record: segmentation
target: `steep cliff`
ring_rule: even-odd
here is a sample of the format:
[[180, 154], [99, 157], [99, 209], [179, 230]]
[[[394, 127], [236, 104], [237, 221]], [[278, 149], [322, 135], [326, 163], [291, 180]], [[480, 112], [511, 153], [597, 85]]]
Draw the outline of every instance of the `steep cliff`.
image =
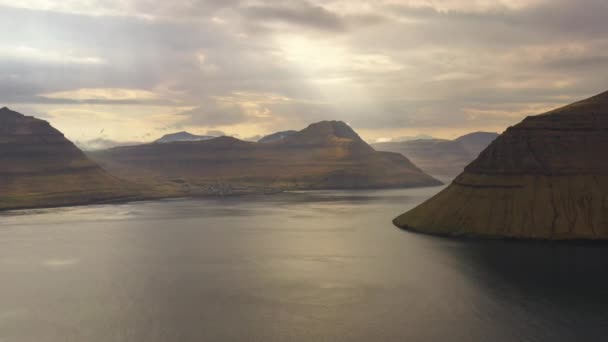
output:
[[0, 110], [0, 210], [6, 209], [59, 206], [102, 202], [129, 198], [134, 195], [123, 182], [110, 175], [89, 159], [73, 144], [47, 122], [12, 111], [5, 107]]
[[544, 114], [527, 118], [501, 135], [444, 190], [432, 198], [394, 221], [398, 226], [418, 231], [438, 234], [517, 238], [548, 239], [608, 239], [608, 159], [605, 154], [608, 149], [608, 92], [599, 95]]

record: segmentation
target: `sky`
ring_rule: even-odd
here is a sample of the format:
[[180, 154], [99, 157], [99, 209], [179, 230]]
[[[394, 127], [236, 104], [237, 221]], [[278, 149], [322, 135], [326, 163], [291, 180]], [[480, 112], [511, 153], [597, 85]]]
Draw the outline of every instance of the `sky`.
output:
[[73, 141], [111, 140], [125, 142], [150, 141], [168, 133], [185, 130], [198, 134], [227, 134], [245, 139], [286, 129], [300, 129], [320, 120], [344, 120], [369, 142], [423, 134], [449, 139], [476, 130], [501, 132], [526, 117], [608, 90], [608, 2], [604, 0], [273, 0], [56, 0], [0, 0], [0, 105], [47, 120]]

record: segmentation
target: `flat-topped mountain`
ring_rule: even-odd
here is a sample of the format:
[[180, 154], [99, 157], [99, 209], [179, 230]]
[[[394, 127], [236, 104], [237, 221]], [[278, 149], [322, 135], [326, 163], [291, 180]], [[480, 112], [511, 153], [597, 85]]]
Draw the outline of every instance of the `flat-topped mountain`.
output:
[[5, 209], [57, 206], [100, 202], [127, 198], [133, 194], [126, 189], [124, 183], [106, 172], [82, 153], [78, 148], [47, 122], [30, 116], [26, 116], [4, 107], [0, 111], [0, 210]]
[[395, 142], [377, 143], [372, 145], [376, 150], [400, 153], [407, 157], [424, 171], [432, 175], [451, 176], [456, 176], [464, 170], [464, 167], [476, 158], [482, 150], [486, 148], [498, 135], [497, 133], [483, 132], [476, 132], [465, 135], [453, 140], [439, 139], [423, 139]]
[[258, 140], [259, 143], [270, 143], [282, 140], [289, 136], [294, 134], [298, 132], [294, 130], [289, 130], [287, 131], [282, 131], [267, 135]]
[[429, 233], [489, 237], [548, 239], [608, 239], [608, 160], [605, 156], [608, 145], [608, 92], [596, 96], [544, 114], [527, 118], [501, 135], [444, 190], [434, 197], [407, 213], [394, 220], [398, 226]]
[[158, 143], [168, 143], [172, 142], [191, 141], [196, 141], [207, 140], [215, 138], [214, 136], [195, 135], [188, 132], [183, 131], [178, 133], [167, 134], [153, 142]]
[[366, 143], [344, 122], [325, 121], [317, 123], [274, 143], [259, 143], [242, 141], [231, 137], [222, 137], [204, 141], [188, 142], [178, 142], [170, 144], [152, 144], [115, 148], [89, 154], [114, 174], [138, 182], [176, 182], [190, 194], [255, 192], [300, 189], [330, 189], [408, 187], [437, 185], [441, 183], [419, 169], [406, 158], [396, 153], [376, 152]]

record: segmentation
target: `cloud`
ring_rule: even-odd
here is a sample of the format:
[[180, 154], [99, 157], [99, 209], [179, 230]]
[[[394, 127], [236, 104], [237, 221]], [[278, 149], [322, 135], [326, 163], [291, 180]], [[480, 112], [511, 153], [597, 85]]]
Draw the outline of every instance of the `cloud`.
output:
[[244, 17], [265, 24], [279, 23], [306, 27], [323, 30], [334, 31], [340, 31], [345, 30], [345, 24], [339, 16], [321, 6], [312, 4], [306, 1], [294, 1], [289, 3], [283, 3], [268, 5], [258, 5], [245, 7], [241, 12]]
[[102, 150], [120, 146], [127, 146], [143, 144], [144, 142], [138, 141], [140, 142], [132, 141], [117, 141], [109, 139], [103, 138], [97, 138], [84, 141], [73, 141], [80, 149], [87, 151], [91, 151]]
[[228, 126], [238, 124], [248, 120], [248, 116], [238, 104], [211, 101], [207, 105], [199, 107], [179, 113], [178, 115], [184, 118], [176, 124], [176, 127], [193, 126], [213, 127], [224, 126]]
[[0, 6], [12, 6], [20, 8], [69, 14], [97, 16], [128, 16], [149, 19], [161, 18], [171, 16], [198, 15], [215, 11], [222, 8], [233, 6], [241, 2], [238, 0], [208, 0], [204, 1], [196, 0], [179, 0], [168, 2], [161, 2], [150, 0], [113, 1], [101, 0], [75, 1], [35, 0], [21, 0], [18, 2], [7, 0], [0, 0]]
[[50, 50], [46, 50], [28, 46], [18, 45], [20, 46], [0, 46], [0, 60], [28, 60], [34, 62], [61, 64], [76, 64], [93, 65], [107, 63], [104, 59], [99, 57], [74, 54], [73, 52], [69, 52]]
[[78, 261], [80, 260], [73, 258], [64, 258], [60, 259], [48, 259], [43, 261], [42, 264], [43, 265], [48, 267], [57, 268], [69, 267], [75, 265], [80, 262]]
[[[602, 0], [498, 0], [310, 0], [306, 1], [246, 0], [178, 0], [160, 3], [152, 0], [74, 1], [27, 0], [16, 2], [0, 1], [0, 102], [47, 117], [73, 137], [85, 141], [98, 138], [99, 126], [108, 127], [108, 140], [135, 141], [146, 132], [157, 134], [180, 127], [200, 131], [216, 129], [248, 137], [281, 130], [302, 128], [314, 120], [337, 119], [347, 121], [371, 139], [426, 133], [436, 136], [455, 130], [501, 130], [528, 115], [606, 90], [604, 70], [608, 64], [608, 20], [608, 3]], [[82, 133], [85, 125], [96, 126]]]
[[210, 136], [221, 137], [219, 136], [224, 136], [228, 135], [223, 131], [219, 130], [208, 130], [205, 134], [205, 135]]
[[158, 99], [159, 95], [149, 91], [136, 89], [108, 88], [83, 88], [75, 90], [50, 93], [39, 95], [42, 97], [56, 99], [69, 99], [81, 101], [88, 100], [106, 100], [110, 101], [115, 100], [119, 101], [122, 100], [143, 100]]

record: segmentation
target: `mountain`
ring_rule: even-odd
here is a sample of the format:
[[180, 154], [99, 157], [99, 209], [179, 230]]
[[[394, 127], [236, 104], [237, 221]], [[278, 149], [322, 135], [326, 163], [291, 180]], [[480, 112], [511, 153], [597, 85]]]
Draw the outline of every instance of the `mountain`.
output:
[[434, 137], [426, 134], [417, 134], [419, 135], [411, 136], [402, 136], [395, 138], [391, 139], [391, 141], [396, 142], [408, 141], [417, 140], [422, 140], [435, 139]]
[[173, 142], [194, 141], [198, 141], [207, 140], [215, 138], [214, 136], [207, 136], [195, 135], [188, 132], [184, 131], [165, 135], [154, 142], [157, 143], [169, 143]]
[[259, 143], [270, 143], [282, 140], [289, 136], [294, 134], [298, 132], [294, 130], [289, 130], [287, 131], [283, 131], [268, 135], [265, 136], [258, 140]]
[[189, 194], [228, 194], [303, 189], [385, 188], [394, 187], [410, 187], [440, 185], [439, 181], [424, 173], [403, 156], [393, 153], [375, 151], [366, 143], [345, 123], [334, 121], [318, 122], [275, 143], [246, 142], [230, 137], [221, 137], [205, 141], [189, 142], [178, 142], [171, 144], [151, 144], [110, 149], [91, 153], [91, 156], [114, 174], [141, 183], [175, 183]]
[[261, 135], [256, 135], [254, 136], [249, 136], [242, 139], [242, 140], [252, 142], [257, 142], [264, 137]]
[[469, 133], [454, 140], [459, 143], [460, 143], [467, 152], [475, 158], [493, 141], [500, 135], [494, 132], [475, 132], [473, 133]]
[[476, 132], [465, 135], [454, 140], [436, 139], [422, 139], [409, 141], [378, 143], [372, 145], [377, 151], [387, 151], [400, 153], [409, 158], [415, 164], [429, 174], [441, 176], [455, 176], [464, 170], [464, 167], [477, 157], [479, 153], [491, 143], [498, 135], [497, 133], [480, 132]]
[[30, 116], [25, 116], [5, 107], [0, 110], [0, 188], [0, 210], [22, 208], [46, 207], [94, 203], [127, 199], [133, 197], [133, 193], [125, 183], [110, 175], [89, 159], [73, 144], [47, 122]]
[[529, 117], [502, 134], [443, 191], [414, 209], [394, 220], [396, 225], [418, 231], [438, 234], [509, 238], [552, 239], [608, 239], [608, 158], [604, 155], [608, 149], [608, 92], [596, 96], [541, 115]]

